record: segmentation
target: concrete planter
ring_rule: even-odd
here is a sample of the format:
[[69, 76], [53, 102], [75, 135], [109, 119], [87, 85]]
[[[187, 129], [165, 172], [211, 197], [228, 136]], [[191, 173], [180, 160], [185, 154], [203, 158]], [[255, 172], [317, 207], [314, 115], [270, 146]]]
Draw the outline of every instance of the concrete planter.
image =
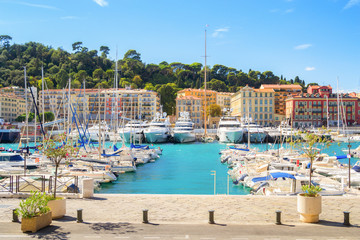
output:
[[38, 231], [38, 230], [50, 225], [52, 221], [52, 215], [51, 210], [50, 212], [31, 218], [22, 218], [21, 224], [21, 228], [22, 232], [30, 232], [34, 233]]
[[49, 201], [47, 205], [50, 209], [52, 212], [52, 219], [57, 219], [63, 217], [66, 213], [66, 199], [64, 198], [60, 199], [58, 199]]
[[304, 193], [300, 194], [298, 194], [297, 199], [297, 209], [300, 214], [300, 221], [306, 223], [317, 223], [319, 220], [319, 214], [321, 213], [322, 209], [322, 200], [321, 195], [317, 195], [316, 197], [306, 197]]

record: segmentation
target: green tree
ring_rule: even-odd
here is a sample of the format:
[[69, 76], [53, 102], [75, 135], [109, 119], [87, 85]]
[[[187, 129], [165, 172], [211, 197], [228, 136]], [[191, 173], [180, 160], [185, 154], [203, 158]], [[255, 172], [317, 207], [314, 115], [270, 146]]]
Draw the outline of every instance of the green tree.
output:
[[[309, 132], [305, 133], [304, 141], [303, 141], [299, 138], [290, 143], [291, 146], [303, 152], [305, 156], [309, 158], [310, 162], [309, 173], [309, 185], [311, 188], [312, 182], [312, 172], [313, 162], [318, 156], [321, 151], [329, 147], [331, 143], [331, 140], [322, 137], [322, 134], [308, 133]], [[323, 128], [318, 130], [321, 133], [329, 133], [329, 131], [328, 131]]]
[[76, 42], [72, 44], [72, 48], [75, 53], [81, 52], [83, 48], [82, 45], [84, 43], [80, 42]]
[[131, 50], [133, 49], [129, 50], [124, 54], [124, 59], [130, 59], [134, 60], [141, 61], [141, 54], [139, 53], [135, 50]]
[[166, 112], [170, 115], [174, 114], [173, 111], [174, 108], [175, 110], [176, 102], [175, 104], [176, 94], [178, 90], [179, 90], [174, 83], [169, 83], [160, 86], [157, 91], [160, 94], [161, 98], [161, 104], [163, 107], [164, 112]]
[[63, 69], [59, 69], [61, 70], [56, 74], [55, 79], [57, 84], [57, 88], [60, 89], [61, 89], [65, 88], [69, 77], [67, 72]]
[[211, 105], [207, 107], [207, 116], [210, 115], [212, 117], [217, 117], [221, 116], [222, 112], [221, 107], [217, 104], [211, 104]]
[[102, 53], [101, 57], [102, 56], [104, 58], [106, 58], [109, 53], [110, 49], [110, 48], [106, 46], [102, 46], [101, 45], [100, 50]]
[[225, 83], [221, 81], [216, 79], [213, 79], [208, 83], [209, 89], [220, 92], [228, 92], [229, 90]]
[[0, 46], [2, 46], [4, 48], [8, 49], [10, 46], [10, 42], [12, 39], [12, 37], [8, 35], [0, 35]]

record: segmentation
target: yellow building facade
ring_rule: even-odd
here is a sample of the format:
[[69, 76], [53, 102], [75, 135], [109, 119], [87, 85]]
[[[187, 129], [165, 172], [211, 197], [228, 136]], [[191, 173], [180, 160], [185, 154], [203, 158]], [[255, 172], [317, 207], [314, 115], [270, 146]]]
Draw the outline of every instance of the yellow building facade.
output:
[[234, 93], [224, 92], [218, 92], [217, 95], [217, 99], [216, 104], [217, 104], [222, 108], [220, 109], [229, 108], [231, 107], [231, 98], [233, 94], [234, 96]]
[[276, 124], [279, 124], [286, 119], [286, 105], [285, 101], [288, 97], [295, 96], [301, 93], [302, 93], [302, 88], [300, 85], [294, 84], [261, 84], [260, 89], [274, 90], [275, 94], [275, 116], [274, 120]]
[[195, 123], [195, 128], [202, 128], [204, 123], [203, 118], [204, 120], [203, 116], [202, 105], [203, 107], [202, 99], [198, 97], [190, 96], [177, 96], [176, 101], [176, 118], [180, 118], [180, 112], [185, 112], [183, 111], [189, 112], [191, 120]]
[[[80, 121], [89, 119], [94, 121], [99, 119], [109, 121], [116, 119], [116, 113], [120, 119], [120, 117], [131, 119], [141, 119], [151, 121], [159, 110], [160, 102], [157, 92], [140, 89], [87, 89], [85, 91], [82, 89], [71, 89], [70, 92], [72, 111], [70, 111], [70, 115], [76, 114]], [[40, 107], [42, 107], [42, 99], [44, 95], [44, 105], [45, 111], [51, 111], [59, 118], [63, 118], [68, 116], [69, 91], [67, 90], [50, 89], [40, 93]]]
[[13, 94], [10, 95], [6, 94], [0, 94], [0, 118], [4, 119], [4, 121], [8, 122], [12, 122], [20, 115], [26, 113], [26, 103], [24, 98], [18, 97]]
[[231, 97], [231, 105], [232, 111], [231, 115], [238, 117], [244, 121], [249, 119], [254, 122], [261, 125], [266, 126], [273, 125], [274, 121], [275, 91], [271, 89], [255, 89], [248, 86], [243, 87]]

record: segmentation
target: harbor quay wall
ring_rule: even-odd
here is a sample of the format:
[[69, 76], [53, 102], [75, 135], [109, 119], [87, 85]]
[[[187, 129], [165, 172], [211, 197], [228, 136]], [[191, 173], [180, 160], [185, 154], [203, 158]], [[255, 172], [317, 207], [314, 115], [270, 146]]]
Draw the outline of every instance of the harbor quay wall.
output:
[[[216, 223], [223, 224], [274, 224], [277, 209], [282, 211], [281, 220], [283, 224], [301, 224], [299, 220], [299, 215], [297, 212], [297, 200], [296, 196], [264, 196], [242, 195], [170, 195], [120, 194], [95, 194], [94, 197], [86, 199], [67, 199], [67, 215], [76, 219], [77, 209], [83, 208], [83, 218], [85, 222], [117, 222], [142, 223], [142, 211], [148, 208], [148, 215], [150, 223], [169, 224], [207, 224], [209, 217], [208, 210], [215, 210], [214, 217]], [[323, 196], [321, 220], [329, 222], [342, 224], [344, 219], [343, 211], [350, 211], [350, 221], [352, 225], [360, 225], [360, 195], [347, 195], [341, 196]], [[8, 222], [12, 220], [12, 209], [18, 206], [21, 199], [13, 198], [0, 198], [0, 222]]]

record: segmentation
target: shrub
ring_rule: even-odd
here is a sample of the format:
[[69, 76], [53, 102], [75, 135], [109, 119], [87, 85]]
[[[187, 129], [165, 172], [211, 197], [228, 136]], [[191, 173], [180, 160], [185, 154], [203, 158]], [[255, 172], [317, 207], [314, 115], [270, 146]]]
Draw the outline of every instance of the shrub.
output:
[[35, 217], [39, 215], [44, 214], [50, 211], [50, 209], [47, 205], [48, 201], [47, 195], [44, 193], [39, 192], [35, 191], [37, 192], [31, 192], [32, 195], [26, 199], [21, 201], [19, 205], [19, 208], [17, 208], [16, 213], [17, 215], [22, 217], [23, 218], [30, 218]]
[[306, 197], [315, 197], [319, 194], [318, 193], [322, 191], [322, 188], [318, 187], [320, 186], [308, 185], [304, 185], [303, 184], [302, 189]]

